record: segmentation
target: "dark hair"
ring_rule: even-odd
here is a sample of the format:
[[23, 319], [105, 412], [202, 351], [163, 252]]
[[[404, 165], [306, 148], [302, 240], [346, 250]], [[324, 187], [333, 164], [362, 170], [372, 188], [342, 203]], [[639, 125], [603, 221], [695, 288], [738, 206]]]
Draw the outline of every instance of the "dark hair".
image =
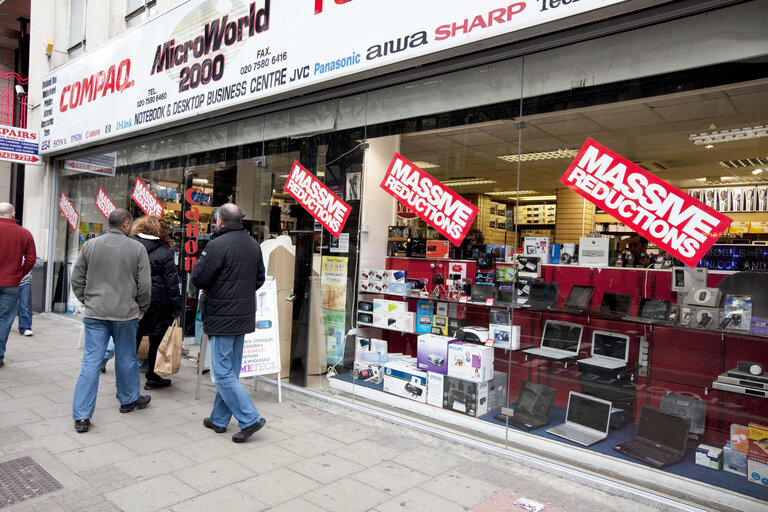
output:
[[130, 212], [121, 208], [117, 208], [109, 214], [108, 221], [110, 228], [122, 228], [123, 224], [128, 220], [132, 220], [132, 216]]
[[217, 212], [217, 216], [221, 219], [223, 224], [227, 225], [240, 222], [243, 219], [244, 215], [238, 206], [233, 203], [226, 203], [219, 208]]

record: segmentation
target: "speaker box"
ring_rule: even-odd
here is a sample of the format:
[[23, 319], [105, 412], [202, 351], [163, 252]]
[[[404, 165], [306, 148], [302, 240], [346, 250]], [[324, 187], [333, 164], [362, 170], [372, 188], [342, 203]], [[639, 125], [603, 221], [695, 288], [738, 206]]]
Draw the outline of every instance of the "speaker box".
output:
[[692, 393], [682, 392], [670, 392], [661, 397], [660, 408], [662, 411], [677, 415], [681, 417], [688, 418], [690, 422], [690, 434], [703, 434], [705, 429], [706, 411], [706, 403], [702, 401], [700, 397]]

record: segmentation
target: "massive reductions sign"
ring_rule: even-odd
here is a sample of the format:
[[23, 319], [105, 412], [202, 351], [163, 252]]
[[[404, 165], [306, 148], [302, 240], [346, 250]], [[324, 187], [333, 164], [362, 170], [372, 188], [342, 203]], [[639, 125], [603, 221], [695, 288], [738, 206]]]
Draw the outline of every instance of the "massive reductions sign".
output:
[[694, 268], [733, 220], [729, 218], [667, 183], [593, 140], [588, 138], [576, 157], [560, 181], [585, 198], [689, 266]]
[[476, 52], [476, 43], [627, 1], [623, 0], [538, 0], [534, 1], [398, 0], [190, 0], [164, 13], [43, 77], [40, 154], [54, 152], [173, 123], [222, 109], [255, 104], [269, 97], [301, 95], [309, 87], [344, 78], [351, 82], [356, 74], [415, 59], [418, 64], [442, 58], [438, 53], [463, 46]]
[[396, 153], [380, 186], [402, 204], [414, 212], [423, 220], [456, 245], [460, 245], [470, 228], [478, 212], [477, 208], [427, 173], [402, 156]]
[[334, 193], [299, 163], [295, 161], [284, 188], [288, 193], [328, 231], [332, 233], [338, 239], [351, 210], [351, 207]]
[[156, 216], [161, 217], [164, 212], [164, 207], [155, 197], [143, 181], [137, 176], [133, 192], [131, 197], [147, 216]]

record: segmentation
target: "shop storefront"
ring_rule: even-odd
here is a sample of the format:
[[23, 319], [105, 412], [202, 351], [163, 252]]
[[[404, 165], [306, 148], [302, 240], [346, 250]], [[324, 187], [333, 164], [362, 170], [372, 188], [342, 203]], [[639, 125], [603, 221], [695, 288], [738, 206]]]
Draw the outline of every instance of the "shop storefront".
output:
[[[470, 432], [492, 443], [673, 499], [724, 509], [757, 510], [768, 504], [768, 457], [759, 425], [768, 426], [766, 359], [768, 312], [762, 273], [768, 263], [767, 146], [766, 2], [602, 2], [516, 2], [492, 10], [443, 4], [442, 14], [392, 28], [385, 13], [373, 41], [336, 46], [332, 37], [313, 45], [288, 41], [291, 33], [313, 33], [302, 14], [290, 26], [282, 7], [266, 2], [236, 5], [230, 13], [217, 12], [212, 1], [186, 3], [99, 49], [105, 58], [75, 61], [44, 79], [57, 111], [43, 118], [43, 145], [55, 168], [52, 203], [60, 206], [52, 236], [51, 308], [78, 313], [78, 303], [69, 293], [68, 275], [83, 242], [106, 229], [105, 209], [115, 205], [136, 214], [160, 214], [171, 224], [185, 305], [186, 347], [193, 352], [200, 339], [196, 292], [186, 277], [211, 234], [216, 207], [231, 200], [243, 209], [245, 229], [271, 250], [267, 271], [277, 279], [284, 378], [311, 388]], [[652, 240], [646, 247], [631, 227], [602, 211], [560, 181], [586, 140], [590, 138], [733, 220], [695, 270], [683, 264]], [[288, 186], [299, 164], [350, 208], [337, 237], [321, 227], [329, 223], [301, 206]], [[377, 10], [360, 2], [317, 4], [310, 21], [327, 15], [331, 29]], [[637, 435], [668, 444], [669, 463], [654, 462], [623, 448]], [[412, 188], [424, 190], [422, 204], [387, 181], [393, 167], [407, 183], [403, 165], [421, 173]], [[430, 202], [468, 211], [459, 227], [424, 205]], [[594, 438], [574, 441], [560, 424], [575, 424]], [[440, 19], [429, 29], [422, 20]]]

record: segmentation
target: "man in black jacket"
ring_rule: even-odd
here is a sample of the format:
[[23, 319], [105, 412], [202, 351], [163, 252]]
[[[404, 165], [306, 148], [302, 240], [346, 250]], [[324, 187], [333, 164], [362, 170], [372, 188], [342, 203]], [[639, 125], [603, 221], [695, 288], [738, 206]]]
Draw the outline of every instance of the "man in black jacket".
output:
[[203, 421], [204, 426], [218, 433], [224, 433], [232, 416], [236, 417], [241, 430], [232, 436], [233, 442], [242, 443], [265, 425], [266, 421], [259, 413], [239, 380], [244, 340], [244, 335], [255, 331], [256, 292], [264, 283], [265, 273], [260, 245], [244, 230], [241, 221], [243, 216], [236, 204], [228, 203], [219, 208], [216, 220], [217, 231], [212, 237], [192, 271], [192, 283], [203, 291], [202, 304], [203, 331], [208, 335], [211, 357], [211, 377], [218, 390], [210, 417]]

